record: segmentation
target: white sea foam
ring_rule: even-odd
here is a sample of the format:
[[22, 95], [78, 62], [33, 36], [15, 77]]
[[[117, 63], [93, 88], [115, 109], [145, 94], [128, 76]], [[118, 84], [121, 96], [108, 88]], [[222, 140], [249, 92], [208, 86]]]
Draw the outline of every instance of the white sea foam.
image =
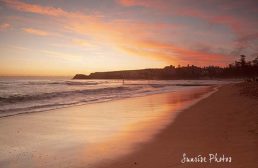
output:
[[0, 79], [0, 117], [4, 117], [24, 113], [37, 112], [60, 108], [76, 105], [80, 105], [90, 103], [99, 102], [131, 97], [168, 92], [175, 92], [181, 89], [188, 89], [194, 87], [201, 87], [210, 85], [225, 84], [233, 81], [205, 80], [130, 80], [126, 80], [124, 84], [121, 80], [73, 80], [51, 79], [38, 80], [28, 79], [14, 79]]

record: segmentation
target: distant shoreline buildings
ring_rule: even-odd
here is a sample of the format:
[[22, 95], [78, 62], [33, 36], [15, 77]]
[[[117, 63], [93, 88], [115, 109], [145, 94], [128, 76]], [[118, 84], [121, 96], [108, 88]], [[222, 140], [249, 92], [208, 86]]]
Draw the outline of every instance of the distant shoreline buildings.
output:
[[161, 68], [151, 69], [129, 70], [114, 71], [104, 72], [95, 72], [88, 75], [80, 74], [76, 74], [72, 79], [148, 79], [159, 80], [182, 79], [201, 79], [224, 78], [243, 78], [258, 77], [258, 55], [254, 60], [250, 61], [246, 61], [245, 55], [241, 55], [239, 61], [235, 61], [235, 63], [230, 65], [226, 67], [212, 66], [203, 67], [199, 67], [192, 65], [184, 66], [180, 66], [176, 67], [172, 65]]

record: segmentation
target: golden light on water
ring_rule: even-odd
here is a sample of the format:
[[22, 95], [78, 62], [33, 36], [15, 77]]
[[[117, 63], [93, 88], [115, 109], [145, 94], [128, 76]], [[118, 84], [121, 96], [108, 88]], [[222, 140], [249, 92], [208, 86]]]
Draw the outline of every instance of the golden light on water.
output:
[[[133, 152], [138, 145], [151, 140], [153, 136], [160, 132], [160, 130], [165, 128], [168, 124], [172, 122], [178, 111], [183, 109], [191, 104], [205, 93], [211, 89], [207, 88], [199, 89], [184, 91], [180, 91], [176, 93], [167, 93], [142, 97], [125, 99], [121, 100], [84, 106], [80, 106], [68, 108], [41, 113], [36, 113], [29, 115], [20, 115], [9, 118], [3, 118], [1, 122], [2, 140], [2, 150], [0, 153], [3, 159], [12, 156], [17, 156], [22, 155], [22, 157], [17, 159], [13, 164], [20, 164], [24, 164], [23, 159], [30, 165], [47, 166], [49, 158], [53, 161], [51, 164], [60, 164], [61, 159], [63, 164], [73, 166], [73, 164], [95, 164], [95, 162], [103, 161], [120, 157]], [[19, 136], [18, 140], [12, 136]], [[3, 145], [8, 143], [10, 147]], [[60, 154], [58, 153], [63, 151], [67, 152]], [[31, 156], [32, 152], [35, 155]]]

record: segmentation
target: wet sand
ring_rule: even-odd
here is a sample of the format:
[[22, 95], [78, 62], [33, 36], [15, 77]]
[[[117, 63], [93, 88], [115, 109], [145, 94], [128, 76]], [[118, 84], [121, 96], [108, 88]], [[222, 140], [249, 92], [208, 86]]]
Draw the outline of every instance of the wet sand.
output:
[[[193, 105], [193, 103], [203, 97], [211, 88], [205, 87], [198, 89], [192, 89], [175, 93], [166, 93], [133, 98], [61, 109], [38, 113], [13, 116], [0, 119], [0, 167], [19, 167], [23, 168], [36, 167], [57, 167], [110, 168], [171, 168], [176, 167], [189, 168], [193, 167], [200, 168], [204, 167], [247, 168], [257, 167], [257, 115], [258, 103], [257, 99], [239, 93], [240, 86], [232, 85], [227, 85], [219, 88], [219, 91]], [[184, 152], [189, 157], [199, 156], [207, 157], [207, 163], [181, 163]], [[216, 154], [220, 157], [231, 157], [232, 162], [218, 163], [214, 161], [209, 164], [209, 154]], [[182, 110], [190, 105], [189, 109]]]
[[188, 87], [175, 92], [151, 95], [142, 97], [136, 97], [113, 101], [85, 105], [54, 110], [46, 112], [33, 113], [0, 118], [0, 167], [22, 168], [39, 167], [48, 167], [52, 168], [61, 167], [95, 167], [103, 163], [109, 163], [114, 162], [115, 164], [125, 159], [125, 165], [131, 166], [131, 159], [127, 160], [126, 157], [137, 156], [139, 149], [145, 149], [146, 145], [157, 137], [156, 135], [172, 123], [177, 114], [184, 109], [200, 99], [207, 93], [211, 91], [211, 87]]
[[[220, 88], [219, 91], [207, 98], [199, 102], [190, 108], [184, 111], [177, 116], [174, 122], [161, 132], [155, 136], [153, 140], [138, 147], [138, 150], [131, 154], [117, 160], [106, 162], [99, 163], [99, 168], [157, 168], [172, 168], [176, 167], [181, 168], [203, 168], [215, 167], [224, 168], [253, 168], [258, 167], [257, 157], [258, 153], [257, 142], [258, 100], [250, 96], [241, 94], [241, 86], [232, 84]], [[207, 157], [207, 162], [187, 163], [182, 163], [181, 161], [185, 152], [187, 157], [198, 157], [199, 154], [203, 157]], [[214, 160], [210, 163], [209, 160], [209, 154], [217, 154], [217, 159], [222, 158], [224, 153], [224, 158], [228, 158], [231, 157], [231, 162], [224, 162], [218, 162]]]

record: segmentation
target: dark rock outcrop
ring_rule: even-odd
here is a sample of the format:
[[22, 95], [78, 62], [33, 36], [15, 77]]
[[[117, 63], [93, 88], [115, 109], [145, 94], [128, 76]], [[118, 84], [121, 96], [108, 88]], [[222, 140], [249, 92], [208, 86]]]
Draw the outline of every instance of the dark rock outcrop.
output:
[[72, 78], [75, 79], [89, 79], [87, 75], [81, 74], [77, 74]]

